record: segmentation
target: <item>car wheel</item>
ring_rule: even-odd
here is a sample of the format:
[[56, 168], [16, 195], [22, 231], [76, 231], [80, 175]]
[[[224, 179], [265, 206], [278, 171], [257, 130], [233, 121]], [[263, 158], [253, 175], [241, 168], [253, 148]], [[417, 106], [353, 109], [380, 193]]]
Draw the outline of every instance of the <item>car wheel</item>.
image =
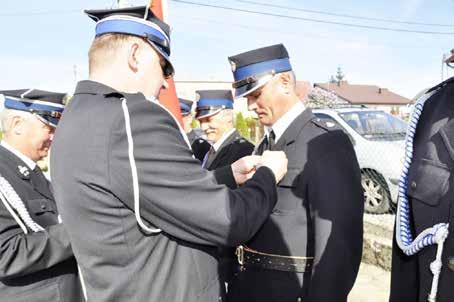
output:
[[390, 202], [391, 198], [385, 181], [382, 176], [378, 173], [374, 171], [367, 170], [362, 172], [362, 177], [361, 182], [364, 194], [365, 212], [375, 214], [382, 214], [390, 212]]

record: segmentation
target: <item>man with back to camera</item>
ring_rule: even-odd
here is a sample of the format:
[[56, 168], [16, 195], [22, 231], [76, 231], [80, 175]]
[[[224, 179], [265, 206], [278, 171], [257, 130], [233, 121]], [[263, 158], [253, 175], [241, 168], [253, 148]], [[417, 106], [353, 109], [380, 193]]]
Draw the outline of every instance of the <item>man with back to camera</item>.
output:
[[[204, 170], [193, 155], [186, 137], [176, 119], [155, 100], [167, 78], [174, 73], [169, 59], [170, 51], [169, 27], [144, 6], [110, 10], [85, 11], [96, 23], [96, 35], [89, 52], [89, 80], [79, 82], [72, 100], [66, 110], [55, 136], [51, 161], [51, 175], [56, 184], [55, 194], [85, 281], [89, 301], [151, 301], [168, 302], [191, 301], [223, 301], [225, 293], [217, 271], [216, 247], [222, 245], [232, 246], [250, 239], [269, 214], [276, 201], [276, 184], [286, 172], [286, 158], [282, 152], [268, 152], [261, 157], [253, 156], [244, 158], [214, 173]], [[219, 180], [230, 185], [244, 184], [234, 191], [218, 184]], [[84, 129], [93, 129], [88, 134]]]
[[268, 219], [252, 239], [237, 249], [238, 271], [229, 286], [228, 300], [238, 302], [271, 302], [302, 301], [307, 302], [346, 301], [357, 275], [361, 259], [363, 226], [362, 222], [363, 208], [363, 195], [361, 187], [360, 172], [353, 146], [345, 133], [322, 122], [313, 115], [310, 109], [306, 109], [295, 92], [296, 81], [287, 51], [283, 44], [279, 44], [242, 53], [229, 58], [233, 73], [235, 96], [247, 98], [249, 110], [255, 111], [266, 132], [255, 153], [260, 155], [267, 150], [283, 150], [289, 159], [288, 173], [278, 184], [278, 201]]

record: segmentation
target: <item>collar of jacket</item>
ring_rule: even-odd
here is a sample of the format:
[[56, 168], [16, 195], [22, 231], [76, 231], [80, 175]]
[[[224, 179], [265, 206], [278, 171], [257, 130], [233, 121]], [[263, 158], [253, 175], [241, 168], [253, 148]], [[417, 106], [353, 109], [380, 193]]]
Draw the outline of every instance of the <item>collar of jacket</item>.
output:
[[281, 137], [278, 141], [272, 148], [272, 150], [281, 150], [284, 146], [292, 144], [296, 139], [301, 131], [306, 125], [308, 123], [315, 118], [310, 108], [306, 108], [287, 128], [284, 132]]
[[139, 96], [145, 100], [145, 96], [141, 93], [131, 94], [120, 92], [111, 87], [101, 83], [89, 80], [84, 80], [77, 83], [74, 95], [83, 94], [102, 95], [106, 97], [122, 98], [134, 95]]
[[235, 128], [232, 128], [232, 129], [225, 133], [223, 135], [220, 140], [212, 145], [215, 151], [217, 152], [222, 149], [225, 145], [231, 143], [236, 137], [238, 132], [237, 132]]
[[454, 82], [454, 77], [452, 77], [448, 79], [433, 87], [427, 90], [426, 93], [429, 93], [440, 88], [453, 82]]
[[[4, 147], [5, 146], [0, 145], [0, 156], [6, 160], [2, 162], [11, 167], [11, 169], [16, 171], [18, 175], [21, 179], [29, 181], [30, 179], [30, 174], [32, 170], [31, 170], [25, 162], [10, 151]], [[19, 168], [19, 166], [24, 166], [28, 168], [29, 172], [28, 174], [22, 173], [21, 172]]]
[[43, 196], [49, 199], [53, 200], [54, 198], [51, 192], [48, 187], [44, 187], [38, 186], [36, 182], [33, 181], [35, 176], [31, 175], [34, 173], [33, 170], [28, 170], [28, 173], [23, 173], [19, 166], [24, 166], [28, 167], [25, 162], [10, 151], [4, 147], [0, 145], [0, 157], [7, 160], [1, 161], [9, 166], [13, 171], [16, 171], [17, 175], [23, 180], [31, 185], [35, 191], [39, 193]]

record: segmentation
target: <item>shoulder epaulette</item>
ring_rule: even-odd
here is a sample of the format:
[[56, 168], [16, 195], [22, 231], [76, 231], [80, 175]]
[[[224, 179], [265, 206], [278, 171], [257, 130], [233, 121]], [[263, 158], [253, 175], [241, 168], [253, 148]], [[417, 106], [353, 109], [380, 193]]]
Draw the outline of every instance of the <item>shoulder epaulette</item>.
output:
[[338, 125], [336, 123], [329, 121], [325, 121], [319, 118], [316, 118], [311, 120], [311, 122], [317, 126], [327, 131], [339, 130], [340, 129]]

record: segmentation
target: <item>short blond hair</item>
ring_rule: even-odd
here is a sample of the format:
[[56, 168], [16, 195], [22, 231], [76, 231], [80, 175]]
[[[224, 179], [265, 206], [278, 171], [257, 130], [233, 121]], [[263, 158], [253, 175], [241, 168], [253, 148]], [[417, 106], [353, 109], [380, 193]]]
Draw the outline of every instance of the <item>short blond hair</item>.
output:
[[89, 73], [91, 73], [97, 68], [107, 63], [111, 62], [111, 59], [115, 57], [117, 53], [117, 50], [132, 40], [136, 42], [143, 41], [139, 37], [123, 34], [105, 34], [94, 39], [92, 43], [88, 53], [89, 61]]

